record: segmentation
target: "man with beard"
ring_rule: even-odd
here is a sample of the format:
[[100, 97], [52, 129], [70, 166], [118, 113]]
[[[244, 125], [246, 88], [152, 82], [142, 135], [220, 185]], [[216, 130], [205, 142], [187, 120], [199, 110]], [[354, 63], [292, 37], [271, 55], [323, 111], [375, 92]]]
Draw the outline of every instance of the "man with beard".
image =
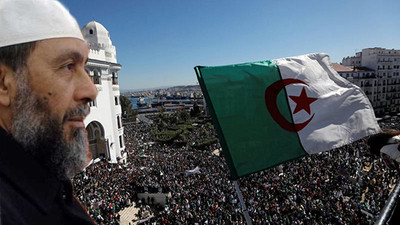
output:
[[95, 224], [72, 192], [71, 178], [87, 165], [91, 157], [88, 147], [87, 135], [83, 121], [89, 112], [88, 103], [96, 98], [97, 90], [85, 70], [89, 51], [76, 21], [62, 5], [55, 0], [0, 0], [0, 224]]

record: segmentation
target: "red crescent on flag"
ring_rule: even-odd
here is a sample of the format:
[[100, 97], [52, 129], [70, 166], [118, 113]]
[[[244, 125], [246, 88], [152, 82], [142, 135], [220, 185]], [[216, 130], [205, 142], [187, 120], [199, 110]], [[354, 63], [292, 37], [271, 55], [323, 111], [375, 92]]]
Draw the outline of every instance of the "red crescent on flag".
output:
[[288, 122], [285, 118], [280, 112], [277, 106], [277, 97], [280, 92], [285, 86], [296, 83], [305, 84], [303, 85], [309, 86], [308, 84], [303, 81], [296, 79], [282, 79], [284, 80], [279, 80], [275, 82], [265, 89], [265, 103], [268, 110], [271, 116], [275, 121], [281, 127], [285, 130], [291, 132], [297, 132], [301, 130], [308, 125], [311, 120], [313, 119], [314, 115], [314, 114], [306, 121], [302, 123], [295, 124]]

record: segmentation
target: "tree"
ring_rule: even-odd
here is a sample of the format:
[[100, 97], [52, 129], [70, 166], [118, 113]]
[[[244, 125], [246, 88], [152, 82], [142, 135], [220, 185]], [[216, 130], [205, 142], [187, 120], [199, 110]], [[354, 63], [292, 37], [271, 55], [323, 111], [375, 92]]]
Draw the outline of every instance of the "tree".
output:
[[190, 115], [191, 117], [195, 117], [199, 115], [200, 115], [201, 111], [199, 106], [198, 106], [197, 102], [195, 102], [192, 109], [190, 111]]
[[131, 101], [126, 97], [121, 95], [120, 98], [122, 112], [122, 116], [125, 118], [136, 117], [137, 113], [137, 111], [135, 110], [133, 110]]
[[163, 114], [166, 110], [164, 106], [162, 105], [163, 106], [158, 106], [157, 108], [159, 112], [159, 113]]
[[190, 117], [189, 113], [185, 110], [181, 110], [177, 111], [178, 115], [177, 114], [179, 121], [179, 122], [183, 122], [183, 123], [187, 121]]

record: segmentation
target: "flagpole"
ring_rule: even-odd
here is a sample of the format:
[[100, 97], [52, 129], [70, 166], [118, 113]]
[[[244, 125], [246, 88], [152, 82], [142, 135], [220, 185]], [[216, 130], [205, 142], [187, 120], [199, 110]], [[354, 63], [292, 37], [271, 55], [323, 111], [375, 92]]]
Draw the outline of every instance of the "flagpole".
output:
[[242, 209], [243, 212], [247, 223], [247, 225], [252, 225], [251, 219], [248, 212], [248, 209], [247, 209], [243, 199], [243, 197], [240, 190], [238, 183], [238, 181], [236, 180], [233, 181], [236, 191], [236, 192], [239, 198]]

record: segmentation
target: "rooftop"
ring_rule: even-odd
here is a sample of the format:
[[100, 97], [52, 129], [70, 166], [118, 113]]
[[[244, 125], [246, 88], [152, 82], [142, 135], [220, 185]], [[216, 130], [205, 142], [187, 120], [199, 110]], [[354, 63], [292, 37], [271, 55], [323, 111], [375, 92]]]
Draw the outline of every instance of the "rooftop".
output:
[[337, 72], [371, 72], [375, 71], [371, 69], [366, 67], [354, 67], [344, 66], [340, 64], [336, 63], [332, 63], [333, 69]]
[[353, 70], [353, 68], [351, 67], [344, 66], [340, 64], [336, 63], [332, 63], [333, 69], [337, 72], [352, 72]]

